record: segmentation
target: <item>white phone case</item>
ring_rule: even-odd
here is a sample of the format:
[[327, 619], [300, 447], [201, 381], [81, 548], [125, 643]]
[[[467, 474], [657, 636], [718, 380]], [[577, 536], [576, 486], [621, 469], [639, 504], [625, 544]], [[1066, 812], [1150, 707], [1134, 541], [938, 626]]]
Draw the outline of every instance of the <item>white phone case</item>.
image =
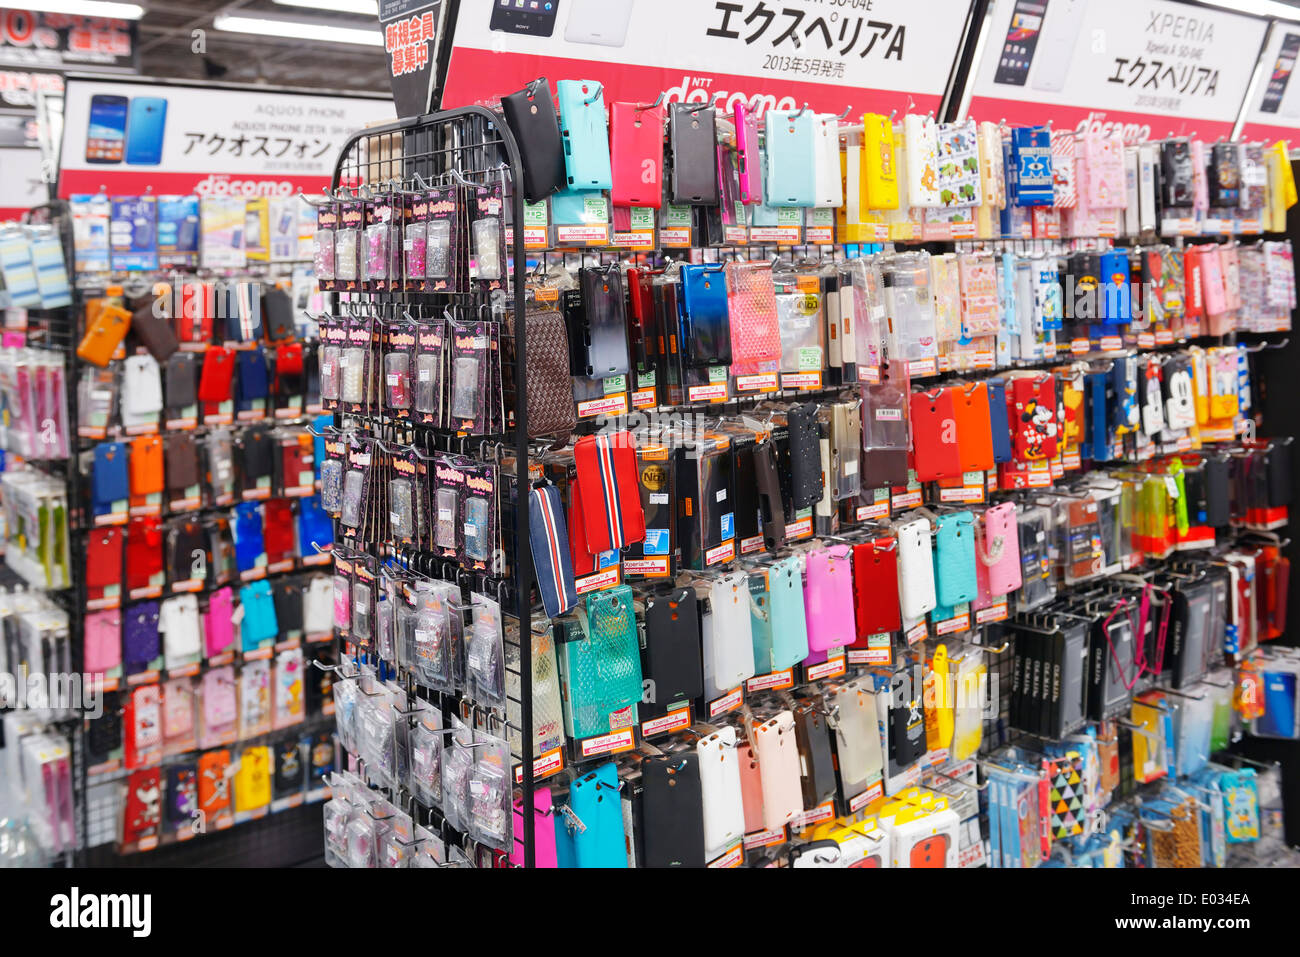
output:
[[318, 635], [333, 631], [333, 582], [328, 576], [316, 576], [311, 579], [303, 591], [304, 613], [304, 632], [308, 635]]
[[929, 521], [919, 519], [898, 527], [898, 548], [900, 607], [905, 618], [912, 619], [920, 618], [935, 608], [937, 604]]
[[841, 786], [846, 797], [852, 798], [865, 790], [872, 780], [883, 775], [883, 755], [874, 692], [866, 683], [855, 681], [842, 686], [832, 699], [837, 713], [836, 742]]
[[786, 710], [759, 726], [754, 732], [763, 800], [764, 828], [771, 829], [782, 827], [803, 812], [800, 779], [800, 761], [795, 737], [793, 713]]
[[1153, 230], [1158, 226], [1156, 220], [1157, 210], [1156, 192], [1157, 188], [1156, 169], [1159, 159], [1158, 147], [1153, 144], [1144, 144], [1139, 149], [1139, 226], [1142, 231]]
[[817, 163], [815, 179], [816, 207], [821, 208], [838, 208], [844, 204], [843, 181], [840, 165], [839, 132], [838, 119], [834, 114], [818, 114], [814, 125], [817, 150]]
[[1034, 89], [1049, 92], [1058, 92], [1062, 90], [1074, 56], [1086, 0], [1052, 0], [1044, 16], [1040, 34], [1035, 50], [1031, 84]]
[[744, 835], [744, 814], [736, 731], [733, 727], [726, 727], [700, 740], [697, 748], [700, 771], [704, 827], [705, 859], [710, 862], [721, 856]]
[[570, 13], [566, 28], [565, 42], [591, 44], [618, 48], [625, 44], [633, 10], [634, 0], [570, 0]]
[[747, 576], [742, 572], [723, 577], [712, 584], [709, 595], [710, 613], [704, 617], [703, 639], [706, 683], [719, 693], [725, 693], [738, 687], [755, 674]]
[[1124, 234], [1130, 237], [1137, 236], [1140, 231], [1140, 210], [1139, 187], [1141, 177], [1139, 151], [1137, 147], [1126, 147], [1124, 153], [1126, 196], [1124, 214]]

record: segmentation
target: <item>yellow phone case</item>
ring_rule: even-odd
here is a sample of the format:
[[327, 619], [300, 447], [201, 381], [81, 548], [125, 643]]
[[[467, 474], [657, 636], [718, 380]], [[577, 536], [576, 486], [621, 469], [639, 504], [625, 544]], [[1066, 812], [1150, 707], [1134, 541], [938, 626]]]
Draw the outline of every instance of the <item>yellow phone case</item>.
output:
[[897, 174], [898, 164], [892, 118], [878, 114], [868, 113], [863, 116], [864, 130], [864, 147], [861, 171], [863, 192], [866, 198], [866, 207], [875, 210], [897, 209], [899, 205], [899, 195]]

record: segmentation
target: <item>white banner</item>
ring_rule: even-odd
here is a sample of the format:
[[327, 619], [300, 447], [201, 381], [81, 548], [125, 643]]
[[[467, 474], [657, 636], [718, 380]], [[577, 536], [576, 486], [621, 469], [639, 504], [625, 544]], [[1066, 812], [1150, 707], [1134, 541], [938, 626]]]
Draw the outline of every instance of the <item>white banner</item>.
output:
[[58, 195], [106, 192], [119, 195], [180, 194], [286, 197], [299, 190], [314, 192], [329, 184], [340, 149], [350, 135], [369, 125], [394, 119], [393, 103], [389, 99], [299, 94], [226, 88], [72, 79], [67, 82]]
[[1296, 75], [1300, 59], [1300, 23], [1278, 22], [1272, 25], [1262, 60], [1262, 71], [1247, 108], [1242, 134], [1245, 139], [1273, 142], [1284, 139], [1300, 144], [1300, 76]]
[[993, 0], [968, 112], [976, 118], [996, 121], [1004, 117], [1014, 125], [1054, 120], [1058, 126], [1106, 128], [1120, 127], [1129, 141], [1195, 132], [1208, 141], [1230, 133], [1246, 94], [1268, 21], [1217, 9], [1161, 0]]
[[936, 16], [933, 4], [907, 0], [517, 0], [482, 0], [460, 6], [443, 106], [487, 104], [545, 74], [549, 79], [588, 79], [604, 83], [606, 102], [648, 102], [665, 92], [670, 102], [707, 102], [721, 96], [724, 110], [741, 99], [763, 108], [796, 108], [806, 102], [820, 112], [936, 110], [956, 58], [968, 4], [947, 0], [943, 15]]

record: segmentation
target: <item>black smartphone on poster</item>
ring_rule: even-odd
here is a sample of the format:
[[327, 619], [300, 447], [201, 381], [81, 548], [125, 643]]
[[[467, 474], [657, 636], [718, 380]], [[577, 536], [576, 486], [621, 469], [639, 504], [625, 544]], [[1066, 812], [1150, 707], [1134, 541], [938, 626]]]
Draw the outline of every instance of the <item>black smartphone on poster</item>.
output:
[[491, 30], [550, 38], [554, 33], [560, 0], [493, 0], [493, 10], [489, 26]]
[[1043, 21], [1047, 6], [1047, 0], [1016, 0], [993, 82], [999, 84], [1025, 86], [1029, 71], [1042, 29]]

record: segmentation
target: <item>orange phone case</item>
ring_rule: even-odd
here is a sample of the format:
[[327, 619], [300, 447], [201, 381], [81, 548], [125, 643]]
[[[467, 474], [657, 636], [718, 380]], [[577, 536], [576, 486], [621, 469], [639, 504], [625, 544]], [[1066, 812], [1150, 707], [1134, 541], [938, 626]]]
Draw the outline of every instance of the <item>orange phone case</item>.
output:
[[160, 435], [139, 436], [132, 442], [130, 456], [130, 479], [132, 496], [146, 496], [164, 491], [164, 464], [162, 439]]
[[221, 813], [229, 811], [231, 805], [230, 788], [226, 773], [230, 763], [230, 754], [228, 750], [223, 749], [202, 754], [198, 762], [199, 808], [209, 820]]
[[995, 468], [988, 394], [984, 381], [970, 385], [960, 385], [953, 388], [953, 409], [958, 439], [958, 451], [963, 471], [986, 471]]
[[84, 336], [77, 348], [78, 357], [99, 367], [106, 367], [129, 331], [132, 313], [124, 309], [113, 305], [103, 304], [93, 320], [89, 322]]

